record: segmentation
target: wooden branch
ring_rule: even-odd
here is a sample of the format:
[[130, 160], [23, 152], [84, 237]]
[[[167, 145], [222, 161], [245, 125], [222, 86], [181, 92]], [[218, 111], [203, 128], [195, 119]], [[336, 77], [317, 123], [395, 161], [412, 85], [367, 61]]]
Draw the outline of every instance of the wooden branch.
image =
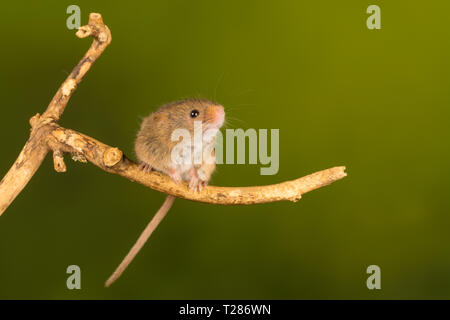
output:
[[41, 139], [45, 136], [45, 128], [37, 128], [31, 132], [29, 139], [11, 168], [0, 182], [0, 216], [5, 211], [27, 184], [40, 166], [48, 151], [48, 149], [45, 143], [45, 139]]
[[200, 192], [191, 192], [186, 184], [176, 184], [169, 177], [157, 172], [145, 173], [138, 169], [138, 165], [130, 160], [117, 148], [109, 146], [99, 141], [70, 129], [63, 128], [57, 124], [72, 94], [83, 77], [111, 41], [111, 34], [107, 26], [103, 24], [101, 14], [91, 13], [88, 25], [80, 28], [76, 34], [80, 39], [89, 36], [95, 38], [89, 50], [60, 87], [42, 117], [38, 114], [30, 119], [31, 129], [30, 137], [16, 161], [0, 183], [0, 215], [6, 210], [32, 177], [49, 151], [53, 151], [54, 170], [65, 173], [66, 169], [62, 153], [70, 153], [74, 160], [88, 161], [107, 172], [116, 174], [155, 190], [181, 198], [201, 202], [224, 205], [251, 204], [262, 203], [286, 200], [297, 201], [305, 193], [327, 185], [346, 176], [345, 167], [336, 167], [311, 174], [302, 178], [273, 185], [248, 187], [222, 187], [208, 186]]
[[110, 31], [108, 27], [103, 22], [101, 15], [97, 13], [91, 13], [89, 19], [89, 24], [85, 26], [80, 27], [76, 33], [79, 38], [84, 38], [90, 36], [94, 39], [90, 47], [87, 52], [78, 64], [72, 71], [60, 87], [50, 103], [47, 109], [43, 115], [43, 118], [50, 118], [56, 121], [59, 120], [69, 100], [76, 88], [92, 65], [103, 52], [110, 43], [112, 39]]
[[48, 136], [49, 145], [52, 150], [59, 150], [81, 156], [105, 171], [116, 174], [155, 190], [181, 198], [200, 202], [224, 205], [245, 205], [286, 200], [295, 201], [300, 199], [302, 194], [327, 185], [346, 176], [345, 167], [337, 167], [321, 171], [302, 178], [273, 185], [249, 187], [223, 187], [209, 186], [200, 192], [192, 192], [188, 187], [188, 183], [178, 184], [165, 175], [154, 171], [147, 173], [140, 170], [138, 165], [130, 160], [117, 148], [112, 147], [80, 133], [54, 125]]
[[[50, 124], [54, 123], [59, 120], [71, 96], [78, 85], [92, 65], [110, 43], [111, 41], [111, 34], [107, 26], [103, 23], [101, 15], [97, 13], [91, 13], [89, 19], [89, 24], [79, 28], [76, 34], [80, 39], [91, 35], [94, 39], [91, 46], [82, 59], [69, 75], [60, 87], [42, 116], [38, 114], [31, 118], [30, 122], [32, 129], [28, 140], [22, 150], [19, 156], [5, 176], [0, 182], [0, 216], [5, 211], [27, 184], [41, 164], [49, 150], [48, 146], [46, 142], [49, 130], [51, 130]], [[55, 161], [55, 166], [61, 166], [57, 171], [66, 169], [58, 152], [54, 157]]]

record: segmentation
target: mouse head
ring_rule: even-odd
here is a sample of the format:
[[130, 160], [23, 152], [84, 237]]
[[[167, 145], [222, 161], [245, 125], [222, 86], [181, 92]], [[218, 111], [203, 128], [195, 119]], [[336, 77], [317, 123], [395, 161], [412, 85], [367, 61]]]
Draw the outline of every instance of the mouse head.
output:
[[159, 111], [166, 113], [169, 126], [170, 125], [174, 127], [170, 129], [184, 128], [192, 132], [194, 131], [194, 125], [195, 121], [200, 121], [202, 124], [202, 128], [204, 132], [211, 129], [216, 130], [220, 129], [224, 123], [225, 119], [225, 112], [223, 106], [205, 99], [190, 99], [186, 100], [181, 100], [164, 105]]

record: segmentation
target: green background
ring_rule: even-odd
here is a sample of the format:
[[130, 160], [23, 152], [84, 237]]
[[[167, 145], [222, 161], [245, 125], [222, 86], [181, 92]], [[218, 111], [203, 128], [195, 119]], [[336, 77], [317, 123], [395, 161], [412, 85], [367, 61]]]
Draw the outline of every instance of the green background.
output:
[[[450, 153], [449, 142], [450, 96], [448, 1], [229, 1], [154, 0], [150, 1], [76, 1], [9, 1], [1, 4], [0, 37], [1, 144], [0, 171], [6, 174], [29, 135], [28, 118], [44, 110], [58, 87], [88, 48], [90, 39], [79, 40], [66, 26], [66, 6], [77, 3], [81, 8], [82, 24], [87, 24], [89, 12], [100, 12], [112, 32], [113, 41], [74, 93], [60, 123], [117, 147], [133, 158], [133, 143], [141, 118], [163, 103], [185, 97], [200, 96], [220, 101], [226, 108], [230, 128], [280, 128], [280, 170], [276, 176], [259, 176], [260, 165], [220, 165], [211, 183], [226, 186], [269, 184], [299, 177], [332, 166], [347, 165], [348, 178], [306, 195], [297, 203], [284, 202], [250, 206], [217, 206], [179, 200], [147, 244], [118, 282], [108, 290], [102, 286], [164, 199], [164, 195], [93, 167], [67, 160], [68, 173], [56, 174], [49, 156], [23, 192], [0, 218], [0, 298], [77, 299], [111, 298], [116, 299], [311, 299], [450, 298]], [[82, 290], [66, 289], [66, 267], [72, 264], [81, 266]], [[371, 3], [381, 6], [382, 30], [368, 30], [366, 9]], [[373, 263], [381, 267], [381, 290], [366, 289], [366, 268]]]

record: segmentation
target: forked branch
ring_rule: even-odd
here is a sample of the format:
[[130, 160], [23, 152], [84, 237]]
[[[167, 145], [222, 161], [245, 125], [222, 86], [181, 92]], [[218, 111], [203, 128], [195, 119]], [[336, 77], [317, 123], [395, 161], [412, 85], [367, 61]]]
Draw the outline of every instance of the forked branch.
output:
[[224, 187], [208, 186], [200, 192], [193, 192], [184, 184], [176, 184], [169, 177], [157, 172], [146, 173], [138, 169], [138, 165], [131, 161], [117, 148], [109, 146], [99, 141], [70, 129], [63, 128], [57, 124], [72, 94], [84, 76], [111, 41], [111, 34], [107, 26], [103, 23], [101, 15], [97, 13], [91, 13], [88, 25], [80, 28], [76, 34], [80, 39], [89, 36], [93, 37], [93, 43], [85, 55], [60, 87], [45, 112], [41, 115], [37, 114], [30, 119], [31, 129], [30, 137], [16, 161], [0, 183], [0, 215], [4, 212], [30, 180], [43, 161], [48, 152], [53, 152], [53, 157], [55, 170], [59, 172], [66, 172], [66, 167], [63, 157], [63, 153], [69, 153], [76, 159], [89, 162], [110, 173], [114, 173], [158, 191], [178, 197], [190, 200], [221, 205], [230, 205], [262, 203], [286, 200], [297, 201], [305, 193], [327, 185], [346, 176], [345, 167], [336, 167], [314, 173], [305, 177], [272, 185], [248, 187]]

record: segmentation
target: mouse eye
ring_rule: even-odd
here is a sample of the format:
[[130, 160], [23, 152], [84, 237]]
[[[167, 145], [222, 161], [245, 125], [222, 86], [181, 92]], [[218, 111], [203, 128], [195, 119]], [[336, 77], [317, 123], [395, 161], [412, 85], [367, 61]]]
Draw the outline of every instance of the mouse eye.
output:
[[197, 110], [195, 109], [190, 112], [190, 117], [192, 118], [196, 118], [199, 114], [200, 112]]

